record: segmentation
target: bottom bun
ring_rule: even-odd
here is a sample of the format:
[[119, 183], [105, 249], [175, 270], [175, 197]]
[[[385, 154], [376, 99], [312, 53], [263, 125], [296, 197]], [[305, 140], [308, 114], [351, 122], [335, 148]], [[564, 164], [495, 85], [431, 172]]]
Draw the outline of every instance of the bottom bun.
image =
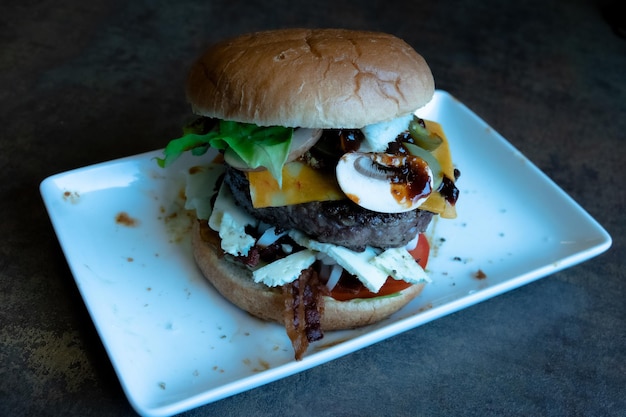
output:
[[[284, 305], [281, 287], [269, 287], [263, 284], [254, 282], [250, 271], [244, 267], [229, 261], [218, 255], [218, 250], [210, 243], [203, 240], [199, 223], [195, 221], [192, 232], [192, 242], [194, 258], [202, 273], [220, 293], [224, 297], [240, 308], [261, 319], [284, 323], [283, 318]], [[328, 296], [324, 296], [324, 308], [321, 320], [321, 330], [335, 330], [355, 328], [377, 322], [389, 316], [406, 305], [422, 291], [424, 284], [415, 284], [393, 295], [364, 299], [356, 299], [348, 301], [338, 301]]]

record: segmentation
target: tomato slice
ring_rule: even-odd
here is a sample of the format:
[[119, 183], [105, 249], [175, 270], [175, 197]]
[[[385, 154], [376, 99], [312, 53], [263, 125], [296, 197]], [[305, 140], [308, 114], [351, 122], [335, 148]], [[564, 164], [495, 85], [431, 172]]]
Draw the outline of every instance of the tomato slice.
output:
[[428, 261], [430, 250], [430, 246], [426, 237], [423, 233], [418, 236], [418, 242], [415, 248], [409, 252], [422, 268], [425, 269]]
[[[345, 274], [331, 291], [330, 296], [339, 301], [347, 301], [358, 298], [371, 298], [388, 295], [399, 292], [413, 285], [405, 281], [399, 280], [388, 277], [385, 283], [377, 293], [374, 293], [369, 290], [355, 277], [351, 275]], [[408, 251], [423, 269], [427, 265], [430, 248], [429, 243], [424, 234], [420, 234], [418, 238], [418, 243], [415, 249]]]

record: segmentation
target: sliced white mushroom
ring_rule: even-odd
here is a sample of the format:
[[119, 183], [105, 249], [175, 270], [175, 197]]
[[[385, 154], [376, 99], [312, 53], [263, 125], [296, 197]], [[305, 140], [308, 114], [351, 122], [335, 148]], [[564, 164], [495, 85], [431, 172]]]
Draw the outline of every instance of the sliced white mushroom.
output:
[[387, 213], [399, 213], [416, 209], [426, 200], [433, 190], [433, 175], [427, 163], [421, 158], [411, 155], [393, 155], [382, 153], [370, 153], [352, 152], [343, 155], [336, 168], [336, 174], [339, 185], [348, 198], [360, 206], [369, 210]]
[[[296, 160], [312, 147], [320, 138], [324, 129], [295, 128], [294, 131], [288, 156], [286, 162], [290, 162]], [[265, 170], [265, 167], [251, 168], [241, 159], [238, 154], [228, 147], [224, 154], [224, 159], [230, 166], [243, 171], [256, 171]]]

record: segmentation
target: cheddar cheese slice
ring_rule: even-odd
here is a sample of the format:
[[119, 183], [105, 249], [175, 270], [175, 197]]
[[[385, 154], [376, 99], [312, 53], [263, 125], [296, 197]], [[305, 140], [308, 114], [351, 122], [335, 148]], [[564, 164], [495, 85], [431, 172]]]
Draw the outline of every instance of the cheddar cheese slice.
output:
[[315, 201], [321, 201], [338, 200], [346, 198], [337, 183], [334, 175], [319, 171], [300, 161], [295, 161], [285, 164], [283, 169], [282, 188], [268, 170], [248, 172], [252, 202], [255, 208], [284, 206]]

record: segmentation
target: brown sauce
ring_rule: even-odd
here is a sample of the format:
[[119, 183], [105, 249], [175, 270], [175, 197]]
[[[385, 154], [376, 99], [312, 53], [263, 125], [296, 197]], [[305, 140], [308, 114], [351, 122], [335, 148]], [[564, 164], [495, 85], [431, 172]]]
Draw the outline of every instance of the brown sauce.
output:
[[[444, 175], [442, 183], [438, 190], [438, 191], [447, 202], [452, 205], [455, 205], [458, 199], [459, 195], [459, 191], [455, 184], [453, 180]], [[459, 178], [461, 172], [456, 168], [454, 171], [455, 180]]]
[[426, 169], [427, 165], [426, 162], [419, 158], [415, 158], [407, 157], [405, 163], [400, 167], [394, 170], [394, 174], [391, 178], [391, 191], [396, 201], [401, 202], [413, 201], [428, 195], [432, 192], [432, 189]]
[[115, 219], [116, 223], [124, 226], [131, 227], [137, 226], [139, 222], [140, 221], [128, 215], [129, 214], [125, 212], [121, 212], [116, 215]]

